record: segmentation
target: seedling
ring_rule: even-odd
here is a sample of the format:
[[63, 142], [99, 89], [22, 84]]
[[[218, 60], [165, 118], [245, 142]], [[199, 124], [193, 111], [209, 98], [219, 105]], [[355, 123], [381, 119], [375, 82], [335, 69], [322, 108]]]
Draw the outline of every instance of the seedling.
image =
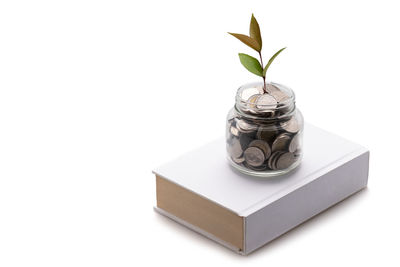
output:
[[260, 59], [260, 61], [253, 57], [249, 55], [243, 53], [239, 53], [240, 62], [248, 71], [254, 74], [263, 78], [263, 82], [264, 84], [263, 89], [267, 94], [266, 87], [266, 74], [270, 66], [274, 60], [286, 47], [279, 50], [269, 59], [268, 63], [264, 67], [261, 53], [262, 47], [262, 41], [260, 29], [259, 25], [253, 14], [252, 15], [250, 25], [249, 36], [242, 34], [233, 33], [229, 33], [251, 48], [258, 52]]

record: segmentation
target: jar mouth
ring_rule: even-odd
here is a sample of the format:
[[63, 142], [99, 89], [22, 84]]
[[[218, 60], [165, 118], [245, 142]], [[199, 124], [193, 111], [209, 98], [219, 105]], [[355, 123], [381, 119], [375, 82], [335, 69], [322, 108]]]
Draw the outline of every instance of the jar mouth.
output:
[[[243, 93], [248, 90], [254, 88], [254, 94], [261, 94], [265, 93], [263, 89], [263, 83], [259, 82], [253, 82], [255, 83], [250, 83], [240, 86], [236, 94], [236, 103], [243, 103], [244, 105], [255, 104], [250, 101], [249, 100], [251, 96], [247, 97], [243, 97]], [[295, 102], [295, 95], [292, 89], [284, 85], [272, 82], [267, 82], [267, 91], [269, 86], [278, 88], [280, 90], [288, 96], [289, 97], [284, 100], [279, 102], [280, 105], [289, 105]], [[262, 106], [266, 108], [276, 106], [274, 105], [262, 104], [258, 106]]]
[[281, 84], [270, 82], [266, 83], [266, 94], [263, 88], [263, 83], [259, 82], [255, 82], [253, 83], [248, 83], [238, 88], [236, 95], [236, 109], [244, 113], [259, 117], [271, 117], [271, 113], [276, 114], [272, 117], [289, 115], [291, 113], [295, 110], [295, 94], [291, 89]]

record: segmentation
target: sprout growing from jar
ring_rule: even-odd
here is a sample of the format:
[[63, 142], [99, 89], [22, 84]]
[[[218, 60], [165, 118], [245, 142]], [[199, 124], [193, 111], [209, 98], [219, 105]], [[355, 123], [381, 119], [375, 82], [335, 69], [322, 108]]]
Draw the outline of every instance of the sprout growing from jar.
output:
[[248, 71], [258, 76], [262, 77], [264, 82], [263, 89], [265, 93], [267, 93], [266, 86], [266, 74], [268, 69], [274, 60], [286, 47], [279, 50], [269, 59], [268, 63], [264, 67], [261, 53], [262, 47], [262, 41], [259, 24], [252, 13], [250, 25], [249, 36], [242, 34], [233, 33], [227, 32], [235, 37], [248, 46], [258, 52], [260, 59], [260, 61], [253, 57], [249, 55], [243, 53], [239, 53], [240, 62]]

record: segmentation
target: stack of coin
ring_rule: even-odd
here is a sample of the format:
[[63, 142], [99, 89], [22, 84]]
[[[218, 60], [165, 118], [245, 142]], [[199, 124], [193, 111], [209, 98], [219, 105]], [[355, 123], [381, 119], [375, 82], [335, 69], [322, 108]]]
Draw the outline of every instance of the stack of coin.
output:
[[233, 162], [248, 168], [259, 171], [264, 170], [276, 170], [285, 169], [296, 163], [300, 156], [301, 152], [301, 147], [300, 140], [301, 130], [298, 126], [295, 117], [288, 121], [280, 124], [275, 124], [270, 127], [264, 125], [258, 126], [245, 121], [242, 117], [241, 119], [236, 118], [228, 123], [229, 131], [227, 135], [228, 152]]
[[[278, 107], [290, 97], [277, 87], [269, 85], [266, 93], [260, 92], [260, 90], [252, 88], [250, 92], [241, 92], [246, 101], [246, 106], [241, 111], [245, 113], [250, 113], [254, 115], [246, 116], [237, 112], [228, 117], [227, 126], [227, 148], [229, 156], [234, 163], [243, 167], [256, 171], [283, 170], [288, 168], [300, 160], [301, 154], [301, 148], [302, 120], [301, 122], [294, 112], [281, 117], [282, 113], [277, 114]], [[258, 121], [258, 117], [263, 118]], [[283, 111], [288, 113], [288, 110]]]
[[267, 84], [266, 91], [260, 87], [253, 87], [247, 88], [241, 92], [240, 96], [243, 103], [244, 103], [241, 109], [244, 113], [246, 113], [260, 117], [275, 117], [280, 115], [289, 111], [291, 107], [288, 103], [290, 103], [291, 96], [288, 95], [287, 92], [283, 91], [276, 86], [272, 84]]

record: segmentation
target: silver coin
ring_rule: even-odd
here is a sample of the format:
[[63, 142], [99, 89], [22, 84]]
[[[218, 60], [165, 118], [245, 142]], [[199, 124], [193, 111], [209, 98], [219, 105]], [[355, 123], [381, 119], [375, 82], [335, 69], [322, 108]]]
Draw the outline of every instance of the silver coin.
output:
[[276, 155], [276, 153], [279, 153], [279, 151], [275, 151], [277, 152], [272, 153], [267, 162], [268, 167], [273, 170], [273, 166], [272, 164], [273, 160]]
[[253, 110], [249, 112], [253, 114], [254, 114], [259, 117], [268, 118], [273, 118], [275, 114], [275, 110], [273, 109], [260, 109], [256, 108]]
[[251, 87], [249, 88], [243, 89], [241, 93], [240, 94], [240, 98], [244, 101], [248, 101], [251, 96], [258, 94], [263, 94], [263, 89], [260, 87]]
[[275, 151], [270, 157], [267, 163], [269, 168], [273, 170], [277, 169], [276, 168], [276, 161], [278, 157], [284, 153], [285, 152], [279, 151]]
[[239, 131], [236, 127], [232, 126], [230, 128], [230, 133], [235, 136], [239, 136]]
[[262, 96], [262, 94], [256, 94], [252, 96], [248, 99], [247, 104], [248, 108], [251, 110], [255, 108], [256, 108], [256, 104], [258, 100], [258, 98]]
[[300, 126], [298, 121], [296, 117], [294, 116], [292, 116], [292, 118], [290, 120], [283, 122], [280, 124], [283, 129], [290, 133], [296, 133], [300, 130]]
[[261, 111], [267, 110], [269, 111], [275, 109], [277, 106], [277, 101], [272, 95], [268, 94], [264, 94], [260, 96], [259, 96], [256, 101], [256, 107]]
[[289, 99], [290, 98], [287, 94], [280, 90], [275, 90], [277, 91], [272, 91], [270, 94], [275, 98], [278, 103], [280, 103]]
[[273, 165], [274, 163], [274, 168], [277, 169], [278, 169], [277, 164], [277, 162], [279, 159], [285, 152], [281, 151], [281, 153], [277, 154], [276, 158], [275, 156], [274, 162]]
[[234, 162], [238, 164], [240, 164], [244, 162], [245, 161], [244, 157], [241, 157], [237, 158], [231, 157]]
[[270, 157], [267, 162], [267, 166], [272, 170], [273, 170], [272, 165], [272, 159], [274, 156], [274, 152]]
[[299, 144], [300, 139], [299, 138], [299, 134], [296, 134], [291, 140], [289, 146], [289, 150], [288, 148], [289, 152], [295, 153], [294, 152], [299, 148], [300, 142]]
[[283, 153], [285, 154], [280, 155], [276, 162], [276, 168], [281, 170], [289, 168], [292, 164], [296, 162], [296, 158], [294, 154], [290, 152]]
[[265, 164], [263, 164], [260, 166], [255, 167], [257, 166], [251, 166], [247, 164], [244, 164], [244, 166], [250, 169], [257, 171], [263, 171], [267, 169], [267, 165]]
[[280, 91], [280, 89], [276, 86], [272, 84], [268, 83], [267, 85], [266, 83], [266, 91], [269, 93], [271, 93], [275, 91]]
[[232, 141], [231, 145], [229, 147], [229, 153], [232, 157], [233, 158], [239, 158], [243, 154], [243, 150], [240, 143], [239, 139], [235, 138]]
[[277, 136], [272, 144], [271, 148], [273, 152], [276, 151], [281, 150], [286, 150], [288, 146], [291, 139], [291, 138], [287, 133], [283, 133]]
[[249, 145], [249, 147], [256, 147], [261, 149], [264, 153], [265, 159], [268, 159], [270, 157], [271, 153], [271, 149], [267, 142], [266, 142], [262, 140], [253, 140]]
[[236, 126], [239, 131], [245, 133], [247, 133], [255, 131], [258, 129], [258, 126], [249, 123], [243, 120], [237, 120], [236, 122]]
[[241, 108], [242, 111], [247, 113], [256, 114], [258, 114], [257, 113], [255, 105], [256, 99], [262, 94], [255, 94], [251, 96], [247, 99], [246, 103]]
[[256, 147], [248, 147], [244, 152], [244, 157], [247, 164], [251, 166], [256, 167], [260, 166], [264, 163], [265, 159], [265, 158], [264, 154], [262, 150]]

